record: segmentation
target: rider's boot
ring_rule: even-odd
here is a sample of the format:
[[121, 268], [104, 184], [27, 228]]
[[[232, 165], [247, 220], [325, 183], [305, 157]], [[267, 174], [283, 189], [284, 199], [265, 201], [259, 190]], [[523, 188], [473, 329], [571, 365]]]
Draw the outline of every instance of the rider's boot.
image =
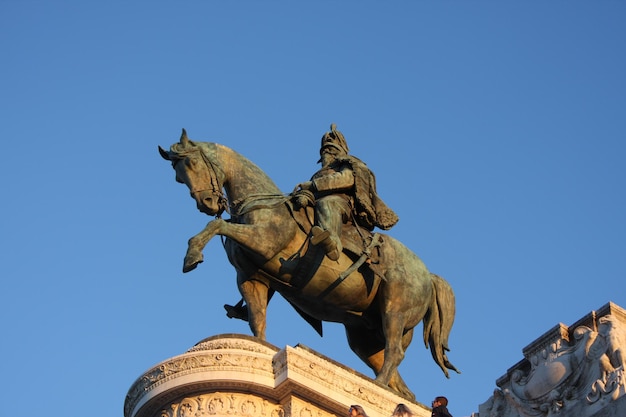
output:
[[244, 305], [244, 300], [242, 299], [234, 306], [226, 304], [225, 303], [224, 307], [226, 311], [227, 317], [240, 319], [245, 321], [249, 321], [248, 312], [247, 306]]
[[337, 261], [342, 250], [342, 245], [339, 238], [333, 234], [329, 230], [325, 230], [318, 226], [313, 226], [312, 231], [311, 243], [314, 245], [321, 245], [325, 252], [327, 257], [333, 261]]

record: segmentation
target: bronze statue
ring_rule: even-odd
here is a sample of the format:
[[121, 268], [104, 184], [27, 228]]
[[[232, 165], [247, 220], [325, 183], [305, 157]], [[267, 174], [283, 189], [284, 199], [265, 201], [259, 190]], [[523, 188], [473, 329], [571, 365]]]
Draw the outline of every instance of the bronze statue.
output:
[[[177, 181], [186, 184], [199, 210], [205, 214], [217, 216], [199, 233], [190, 239], [182, 271], [189, 272], [203, 261], [202, 251], [210, 239], [217, 235], [225, 236], [225, 250], [237, 273], [237, 283], [246, 305], [246, 316], [253, 335], [265, 340], [266, 310], [270, 298], [275, 291], [281, 294], [307, 322], [322, 335], [322, 321], [338, 322], [344, 324], [350, 348], [376, 373], [376, 381], [413, 400], [414, 396], [400, 376], [397, 369], [412, 339], [414, 327], [424, 320], [424, 341], [430, 348], [434, 360], [448, 377], [448, 369], [459, 372], [447, 359], [448, 337], [454, 320], [455, 304], [453, 291], [444, 279], [429, 272], [419, 257], [394, 238], [378, 233], [372, 233], [373, 226], [391, 227], [398, 218], [383, 209], [370, 211], [355, 200], [354, 212], [346, 213], [346, 218], [353, 218], [356, 224], [345, 224], [340, 231], [332, 229], [335, 234], [334, 246], [323, 238], [318, 240], [320, 232], [329, 231], [314, 213], [312, 186], [299, 186], [300, 191], [285, 196], [264, 172], [248, 159], [228, 147], [215, 143], [190, 141], [184, 129], [180, 139], [168, 151], [158, 148], [163, 158], [172, 162]], [[329, 134], [335, 142], [340, 135], [333, 126]], [[223, 211], [230, 212], [230, 219], [221, 219]], [[330, 248], [338, 253], [327, 256]], [[353, 169], [356, 163], [346, 161]], [[373, 176], [368, 187], [374, 187]]]

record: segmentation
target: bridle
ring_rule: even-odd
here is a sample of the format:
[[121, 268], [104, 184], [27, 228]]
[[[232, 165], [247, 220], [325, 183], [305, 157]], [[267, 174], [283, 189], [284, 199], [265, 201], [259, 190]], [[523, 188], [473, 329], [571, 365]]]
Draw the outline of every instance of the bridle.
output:
[[191, 189], [190, 192], [195, 200], [197, 194], [202, 192], [209, 191], [217, 198], [219, 208], [215, 215], [216, 218], [220, 218], [222, 213], [226, 210], [228, 213], [228, 202], [227, 198], [223, 192], [223, 185], [220, 183], [217, 168], [215, 165], [199, 147], [194, 147], [191, 149], [176, 153], [175, 161], [172, 164], [175, 170], [177, 163], [194, 153], [199, 153], [204, 164], [209, 173], [211, 181], [210, 187], [199, 189]]

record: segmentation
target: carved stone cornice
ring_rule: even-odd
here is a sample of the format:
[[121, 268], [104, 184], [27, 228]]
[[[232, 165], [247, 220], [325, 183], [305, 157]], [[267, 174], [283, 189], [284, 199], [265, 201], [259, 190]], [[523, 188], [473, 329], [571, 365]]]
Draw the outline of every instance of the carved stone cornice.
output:
[[[369, 378], [314, 351], [301, 344], [294, 347], [288, 346], [276, 355], [274, 361], [274, 368], [277, 384], [277, 389], [297, 391], [299, 395], [314, 401], [334, 402], [345, 413], [345, 405], [360, 404], [367, 409], [370, 416], [380, 414], [388, 417], [398, 403], [411, 404], [408, 400], [401, 398], [387, 388], [377, 385]], [[430, 410], [421, 404], [414, 407], [416, 415], [430, 415]], [[327, 395], [332, 391], [332, 396]]]
[[405, 403], [413, 410], [416, 417], [431, 416], [428, 408], [400, 397], [389, 389], [375, 384], [373, 380], [324, 356], [302, 345], [288, 346], [281, 350], [270, 344], [250, 336], [229, 334], [211, 337], [203, 340], [183, 354], [164, 361], [145, 372], [129, 389], [124, 406], [124, 417], [227, 416], [314, 417], [345, 416], [347, 408], [353, 404], [360, 404], [366, 409], [370, 417], [388, 417], [398, 403]]

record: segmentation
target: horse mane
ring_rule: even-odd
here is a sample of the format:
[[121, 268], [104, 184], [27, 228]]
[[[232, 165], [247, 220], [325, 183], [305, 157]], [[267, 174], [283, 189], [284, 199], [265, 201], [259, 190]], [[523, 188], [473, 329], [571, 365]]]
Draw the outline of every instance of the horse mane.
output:
[[[219, 144], [208, 142], [197, 142], [190, 140], [187, 141], [189, 142], [185, 143], [178, 142], [171, 145], [170, 150], [170, 157], [177, 160], [182, 159], [190, 155], [195, 152], [204, 150], [201, 148], [205, 148], [205, 150], [211, 150], [207, 148], [214, 148]], [[204, 145], [214, 145], [212, 146], [202, 146]]]

